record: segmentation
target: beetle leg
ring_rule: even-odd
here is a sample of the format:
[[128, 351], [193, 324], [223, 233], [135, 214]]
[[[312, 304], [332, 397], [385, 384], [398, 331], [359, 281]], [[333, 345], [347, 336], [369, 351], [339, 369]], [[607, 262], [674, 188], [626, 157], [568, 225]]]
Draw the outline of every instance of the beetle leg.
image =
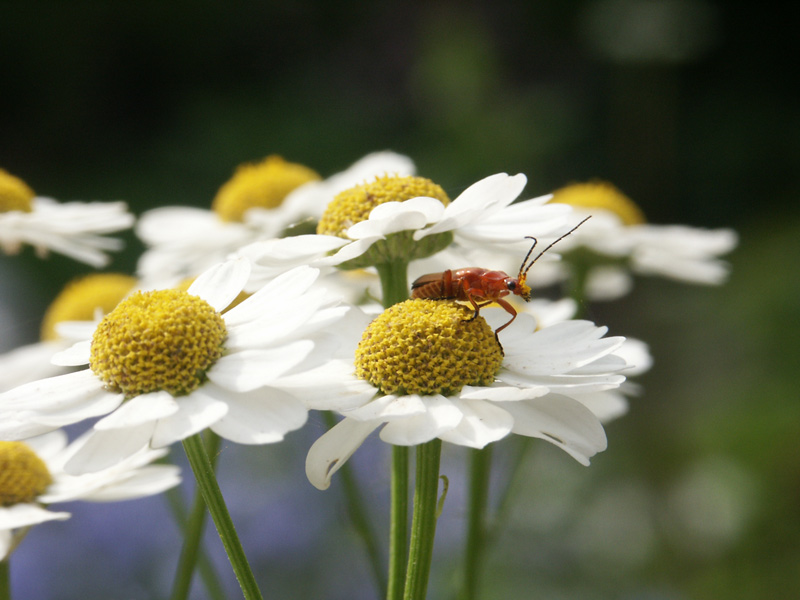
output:
[[498, 328], [495, 332], [496, 335], [502, 330], [512, 323], [517, 316], [517, 312], [513, 306], [509, 303], [501, 298], [494, 299], [494, 301], [505, 309], [508, 313], [512, 315], [511, 319], [507, 322]]

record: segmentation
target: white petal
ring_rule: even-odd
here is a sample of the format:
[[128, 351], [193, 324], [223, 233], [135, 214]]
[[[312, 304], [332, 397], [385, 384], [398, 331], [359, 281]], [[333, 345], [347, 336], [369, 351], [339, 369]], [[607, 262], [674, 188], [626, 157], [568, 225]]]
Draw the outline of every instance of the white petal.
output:
[[64, 468], [67, 473], [73, 475], [80, 475], [94, 472], [109, 468], [146, 447], [149, 442], [155, 427], [155, 422], [148, 422], [141, 425], [121, 429], [103, 430], [92, 430], [86, 441], [67, 462]]
[[157, 448], [170, 445], [175, 442], [186, 438], [205, 429], [223, 417], [228, 411], [228, 406], [225, 402], [211, 397], [199, 390], [178, 399], [179, 410], [175, 413], [160, 419], [156, 425], [151, 442], [152, 447]]
[[459, 397], [466, 399], [476, 399], [494, 401], [516, 401], [532, 399], [547, 394], [550, 390], [548, 386], [534, 385], [512, 386], [495, 383], [493, 385], [482, 387], [464, 386]]
[[521, 174], [510, 176], [504, 173], [500, 173], [484, 178], [469, 187], [451, 203], [446, 207], [441, 220], [430, 228], [415, 233], [414, 239], [418, 240], [430, 234], [457, 229], [486, 217], [487, 209], [495, 205], [505, 206], [509, 204], [520, 194], [526, 183], [526, 177]]
[[352, 362], [340, 360], [330, 360], [324, 364], [314, 369], [291, 375], [278, 378], [270, 385], [290, 393], [301, 400], [308, 409], [345, 411], [354, 409], [368, 403], [376, 394], [376, 389], [370, 384], [354, 376]]
[[188, 207], [166, 206], [147, 211], [142, 214], [136, 224], [135, 233], [142, 241], [149, 245], [166, 244], [174, 241], [183, 231], [214, 231], [219, 225], [219, 220], [215, 213], [207, 209]]
[[371, 211], [368, 219], [355, 224], [348, 229], [346, 233], [348, 237], [354, 240], [374, 236], [384, 237], [392, 233], [407, 230], [417, 230], [430, 223], [438, 221], [444, 212], [444, 206], [440, 200], [427, 197], [418, 197], [401, 202], [392, 201], [378, 205]]
[[426, 412], [422, 414], [400, 419], [391, 420], [380, 432], [381, 439], [390, 444], [411, 446], [427, 442], [456, 427], [461, 421], [463, 416], [460, 410], [448, 399], [442, 396], [424, 396], [422, 400], [426, 408]]
[[598, 419], [590, 410], [574, 399], [553, 394], [525, 402], [504, 403], [502, 407], [514, 417], [513, 432], [522, 435], [544, 439], [563, 449], [583, 465], [588, 465], [590, 457], [600, 451], [605, 450], [607, 444], [604, 430]]
[[275, 277], [295, 267], [309, 264], [314, 260], [325, 257], [328, 253], [341, 247], [350, 241], [336, 236], [322, 235], [301, 235], [256, 242], [240, 249], [238, 254], [250, 258], [254, 263], [250, 281], [247, 287], [248, 291], [259, 289]]
[[514, 421], [513, 417], [506, 411], [494, 404], [480, 400], [464, 400], [453, 398], [452, 402], [461, 411], [463, 418], [455, 428], [443, 433], [439, 437], [444, 441], [474, 448], [483, 448], [488, 444], [503, 438], [511, 431]]
[[181, 480], [179, 467], [174, 465], [150, 465], [130, 472], [126, 478], [109, 485], [103, 486], [90, 493], [82, 495], [79, 500], [99, 502], [112, 502], [133, 499], [158, 494], [180, 484]]
[[376, 235], [357, 240], [341, 248], [338, 252], [331, 256], [315, 261], [315, 265], [338, 265], [352, 259], [362, 255], [376, 242], [384, 237]]
[[609, 422], [624, 415], [628, 412], [629, 405], [628, 401], [623, 394], [617, 391], [604, 391], [577, 395], [574, 397], [585, 406], [603, 423]]
[[220, 390], [219, 397], [223, 398], [229, 406], [229, 411], [224, 417], [212, 425], [211, 429], [219, 435], [232, 441], [244, 444], [263, 444], [281, 441], [287, 433], [304, 426], [309, 413], [300, 401], [282, 391], [270, 388], [247, 393], [228, 394], [225, 398], [224, 391]]
[[252, 322], [261, 316], [267, 307], [293, 300], [305, 294], [318, 278], [319, 270], [306, 266], [301, 266], [290, 270], [275, 278], [238, 305], [227, 312], [224, 317], [227, 327], [231, 327]]
[[251, 271], [251, 263], [247, 258], [239, 257], [214, 266], [198, 276], [189, 288], [187, 293], [200, 297], [210, 304], [215, 310], [219, 312], [227, 308], [230, 304], [244, 288]]
[[64, 520], [70, 517], [70, 513], [64, 512], [56, 512], [50, 511], [37, 504], [29, 503], [21, 503], [6, 507], [0, 506], [0, 530], [10, 530], [33, 525], [52, 520]]
[[329, 487], [332, 475], [341, 468], [364, 441], [380, 424], [380, 422], [363, 422], [345, 418], [314, 442], [309, 451], [306, 460], [306, 474], [308, 479], [317, 489], [324, 490]]
[[624, 343], [624, 338], [614, 337], [601, 339], [608, 329], [599, 327], [588, 321], [566, 321], [536, 332], [519, 343], [510, 344], [507, 339], [503, 339], [506, 356], [503, 365], [508, 369], [530, 375], [535, 374], [549, 375], [569, 372], [612, 352]]
[[62, 430], [56, 430], [46, 434], [25, 440], [25, 443], [43, 460], [47, 463], [54, 457], [59, 455], [68, 445], [68, 438], [66, 433]]
[[230, 348], [246, 348], [275, 346], [285, 339], [298, 337], [295, 333], [317, 312], [320, 306], [325, 300], [325, 291], [317, 289], [308, 291], [303, 297], [297, 298], [276, 297], [271, 299], [263, 298], [264, 302], [252, 305], [263, 307], [258, 316], [254, 314], [252, 320], [228, 326], [228, 337], [225, 344]]
[[300, 340], [277, 348], [265, 349], [242, 350], [220, 358], [207, 373], [209, 380], [226, 389], [239, 392], [248, 392], [268, 384], [302, 361], [310, 354], [314, 347], [314, 343], [309, 340]]
[[377, 397], [367, 404], [354, 410], [347, 411], [345, 415], [350, 418], [363, 421], [372, 420], [379, 420], [384, 421], [407, 418], [412, 416], [425, 414], [427, 408], [423, 397], [416, 395], [386, 395]]
[[50, 360], [52, 364], [60, 366], [77, 366], [88, 365], [90, 358], [91, 340], [83, 340], [74, 344], [68, 348], [62, 350], [52, 355]]
[[179, 408], [178, 403], [170, 394], [164, 391], [160, 391], [137, 396], [125, 402], [114, 412], [100, 420], [94, 425], [94, 429], [99, 431], [121, 429], [135, 427], [158, 420], [178, 412]]

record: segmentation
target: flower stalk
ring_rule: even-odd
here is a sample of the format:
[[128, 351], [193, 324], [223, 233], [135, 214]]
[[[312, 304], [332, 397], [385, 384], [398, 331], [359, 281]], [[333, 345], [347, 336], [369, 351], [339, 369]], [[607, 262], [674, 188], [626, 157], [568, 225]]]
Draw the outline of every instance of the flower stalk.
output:
[[487, 536], [487, 519], [488, 495], [492, 456], [491, 445], [485, 448], [470, 450], [470, 461], [469, 502], [466, 541], [463, 570], [461, 582], [460, 600], [475, 600], [478, 596], [482, 562], [485, 555]]
[[[405, 567], [408, 555], [409, 465], [409, 448], [401, 446], [392, 446], [390, 525], [389, 556], [389, 567], [387, 589], [387, 600], [400, 600], [403, 596], [404, 587], [406, 576]], [[376, 265], [380, 278], [382, 288], [383, 306], [387, 308], [408, 298], [408, 262], [397, 260], [395, 262]]]
[[438, 505], [439, 470], [442, 441], [437, 438], [429, 442], [417, 446], [417, 454], [414, 505], [409, 548], [409, 556], [404, 596], [404, 600], [425, 600], [433, 552]]
[[[213, 598], [223, 598], [221, 587], [211, 564], [206, 559], [202, 552], [201, 543], [206, 521], [207, 507], [199, 486], [195, 491], [195, 495], [191, 511], [186, 519], [180, 518], [184, 535], [184, 540], [172, 589], [171, 600], [185, 600], [189, 596], [194, 570], [200, 560], [200, 573], [209, 594]], [[214, 469], [221, 441], [220, 437], [207, 429], [206, 442], [206, 449], [212, 469]]]
[[262, 597], [255, 580], [253, 573], [240, 542], [217, 481], [214, 470], [206, 450], [201, 434], [195, 434], [183, 440], [183, 446], [197, 481], [198, 487], [213, 519], [223, 545], [246, 600], [261, 600]]

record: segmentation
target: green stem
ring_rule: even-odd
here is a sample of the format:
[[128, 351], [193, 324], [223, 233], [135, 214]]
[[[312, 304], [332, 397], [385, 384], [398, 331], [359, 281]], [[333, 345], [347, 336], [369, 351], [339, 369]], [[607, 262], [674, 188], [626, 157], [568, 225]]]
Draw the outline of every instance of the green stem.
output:
[[400, 600], [403, 596], [405, 576], [405, 567], [408, 553], [407, 542], [408, 533], [409, 455], [409, 448], [405, 446], [392, 446], [390, 530], [389, 573], [387, 593], [387, 600]]
[[[211, 564], [202, 550], [201, 542], [205, 526], [207, 512], [205, 502], [199, 488], [196, 488], [192, 509], [187, 519], [179, 518], [183, 526], [184, 540], [173, 586], [171, 600], [185, 600], [189, 595], [194, 571], [199, 561], [199, 570], [210, 596], [216, 599], [221, 599], [225, 597], [222, 589]], [[212, 470], [215, 467], [221, 441], [220, 437], [209, 430], [205, 436], [208, 455]], [[178, 508], [173, 501], [174, 511]]]
[[487, 513], [489, 486], [489, 480], [491, 468], [491, 446], [482, 449], [471, 451], [470, 460], [470, 478], [467, 532], [462, 581], [462, 587], [460, 595], [461, 600], [475, 600], [478, 596], [478, 590], [482, 560], [485, 555], [487, 531]]
[[0, 561], [0, 600], [11, 600], [10, 577], [10, 567], [8, 557]]
[[[393, 446], [392, 453], [389, 557], [389, 568], [387, 594], [387, 600], [400, 600], [403, 596], [404, 583], [406, 578], [405, 566], [408, 554], [408, 541], [409, 452], [408, 447]], [[408, 261], [397, 260], [393, 262], [376, 265], [380, 278], [382, 288], [383, 306], [386, 308], [408, 299]]]
[[183, 446], [195, 476], [197, 483], [217, 529], [219, 535], [240, 585], [244, 596], [246, 600], [261, 599], [262, 597], [226, 506], [213, 469], [200, 434], [196, 434], [183, 440]]
[[400, 260], [394, 262], [376, 265], [380, 278], [382, 289], [383, 305], [385, 309], [395, 304], [403, 301], [409, 298], [408, 278], [407, 274], [409, 262]]
[[[345, 496], [349, 516], [355, 530], [364, 544], [375, 582], [380, 594], [386, 589], [387, 583], [384, 575], [383, 564], [378, 546], [376, 534], [367, 516], [367, 512], [359, 490], [358, 483], [349, 463], [345, 463], [338, 472]], [[329, 410], [325, 415], [326, 423], [330, 429], [336, 424], [335, 416]]]
[[437, 514], [437, 502], [439, 482], [439, 469], [441, 450], [441, 440], [435, 439], [417, 447], [416, 475], [413, 514], [404, 600], [425, 600], [433, 552]]

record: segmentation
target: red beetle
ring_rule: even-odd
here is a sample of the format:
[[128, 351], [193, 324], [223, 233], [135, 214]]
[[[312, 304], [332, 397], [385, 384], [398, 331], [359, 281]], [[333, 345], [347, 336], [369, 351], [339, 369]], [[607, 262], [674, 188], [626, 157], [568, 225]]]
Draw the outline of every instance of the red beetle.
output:
[[536, 238], [528, 235], [526, 239], [533, 239], [533, 244], [523, 260], [517, 277], [511, 277], [505, 272], [476, 267], [470, 267], [423, 275], [415, 280], [411, 286], [411, 297], [417, 299], [429, 299], [440, 300], [445, 299], [471, 302], [475, 313], [467, 320], [473, 320], [478, 316], [480, 308], [495, 303], [501, 306], [511, 315], [511, 319], [496, 330], [496, 335], [513, 322], [518, 314], [513, 306], [503, 298], [510, 294], [518, 295], [527, 302], [531, 297], [531, 289], [526, 283], [527, 273], [537, 260], [557, 243], [572, 233], [591, 217], [586, 217], [583, 221], [554, 241], [528, 263], [528, 261], [537, 243]]

